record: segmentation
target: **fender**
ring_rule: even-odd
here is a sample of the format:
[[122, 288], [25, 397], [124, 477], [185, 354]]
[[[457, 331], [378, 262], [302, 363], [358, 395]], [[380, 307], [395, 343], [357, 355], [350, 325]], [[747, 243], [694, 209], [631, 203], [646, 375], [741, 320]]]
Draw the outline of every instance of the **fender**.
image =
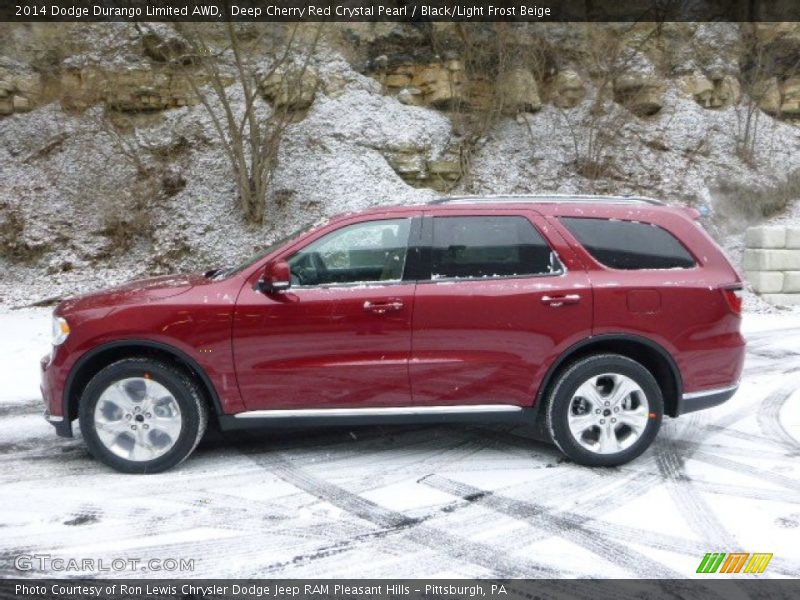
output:
[[668, 364], [676, 386], [676, 393], [677, 403], [681, 400], [683, 387], [681, 374], [676, 362], [670, 353], [658, 343], [646, 337], [634, 334], [624, 333], [609, 333], [588, 337], [567, 348], [553, 363], [548, 370], [536, 395], [536, 404], [541, 403], [543, 394], [552, 381], [554, 374], [576, 353], [587, 346], [599, 343], [625, 341], [639, 343], [657, 352]]
[[[211, 380], [199, 364], [192, 358], [184, 352], [168, 344], [142, 339], [134, 338], [108, 342], [91, 349], [80, 357], [73, 366], [67, 378], [63, 394], [63, 401], [64, 415], [70, 415], [70, 398], [76, 375], [87, 362], [105, 351], [123, 348], [127, 346], [141, 348], [151, 348], [171, 355], [192, 369], [199, 376], [211, 399], [216, 416], [223, 414], [218, 394]], [[69, 423], [71, 419], [67, 418], [65, 422]]]

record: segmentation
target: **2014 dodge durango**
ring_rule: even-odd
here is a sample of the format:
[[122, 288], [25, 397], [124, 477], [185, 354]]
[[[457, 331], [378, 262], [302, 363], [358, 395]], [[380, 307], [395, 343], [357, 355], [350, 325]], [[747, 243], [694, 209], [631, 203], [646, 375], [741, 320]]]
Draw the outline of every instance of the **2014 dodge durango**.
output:
[[349, 424], [467, 420], [541, 422], [559, 449], [575, 462], [595, 466], [619, 465], [640, 455], [653, 442], [665, 414], [672, 417], [722, 403], [735, 393], [743, 366], [744, 341], [741, 335], [741, 278], [699, 223], [697, 212], [641, 198], [609, 197], [510, 196], [447, 198], [426, 205], [383, 207], [339, 217], [296, 233], [241, 266], [198, 274], [150, 279], [62, 301], [53, 314], [53, 350], [41, 363], [45, 415], [60, 435], [70, 436], [76, 418], [91, 454], [120, 472], [155, 473], [177, 465], [194, 450], [210, 421], [222, 429], [328, 423]]

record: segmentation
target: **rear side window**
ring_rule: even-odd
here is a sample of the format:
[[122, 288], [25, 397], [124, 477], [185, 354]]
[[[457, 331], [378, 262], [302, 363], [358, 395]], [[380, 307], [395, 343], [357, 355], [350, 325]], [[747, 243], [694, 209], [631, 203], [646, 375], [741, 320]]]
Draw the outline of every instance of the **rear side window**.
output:
[[433, 242], [431, 262], [431, 279], [510, 277], [560, 273], [562, 269], [556, 256], [539, 233], [526, 218], [514, 216], [470, 216], [466, 217], [434, 217], [433, 222]]
[[671, 233], [656, 225], [640, 222], [590, 218], [561, 218], [560, 220], [575, 237], [597, 261], [611, 268], [624, 270], [690, 268], [696, 266], [696, 262], [686, 249]]

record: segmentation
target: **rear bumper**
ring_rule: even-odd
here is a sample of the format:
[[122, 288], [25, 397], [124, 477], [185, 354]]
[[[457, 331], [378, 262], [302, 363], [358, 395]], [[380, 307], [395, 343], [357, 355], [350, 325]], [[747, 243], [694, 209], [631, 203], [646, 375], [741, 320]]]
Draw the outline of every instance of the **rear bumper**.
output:
[[676, 416], [709, 408], [722, 404], [731, 398], [738, 391], [739, 383], [723, 388], [719, 388], [688, 393], [683, 394], [679, 400], [676, 412]]

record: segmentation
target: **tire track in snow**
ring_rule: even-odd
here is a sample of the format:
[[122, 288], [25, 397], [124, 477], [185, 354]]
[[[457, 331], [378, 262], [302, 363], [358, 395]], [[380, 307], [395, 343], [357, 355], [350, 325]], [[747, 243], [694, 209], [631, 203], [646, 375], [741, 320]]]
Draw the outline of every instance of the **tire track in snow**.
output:
[[[229, 522], [228, 525], [231, 525]], [[587, 472], [582, 473], [584, 474]]]
[[375, 503], [325, 480], [314, 476], [305, 471], [295, 467], [288, 461], [278, 456], [271, 456], [268, 461], [258, 461], [260, 466], [268, 468], [270, 472], [287, 482], [315, 497], [333, 505], [353, 516], [383, 528], [390, 528], [397, 529], [411, 526], [419, 522], [398, 512], [386, 509]]
[[695, 530], [700, 537], [713, 547], [723, 547], [734, 548], [738, 547], [735, 537], [730, 534], [696, 489], [691, 486], [691, 479], [685, 474], [685, 458], [680, 455], [673, 444], [668, 443], [658, 450], [656, 459], [658, 470], [661, 474], [674, 503], [690, 526]]
[[[226, 512], [225, 527], [229, 529], [240, 528], [252, 529], [254, 525], [258, 529], [259, 518], [264, 515], [258, 514], [257, 507], [248, 506], [242, 510], [242, 506], [231, 506], [230, 496], [225, 496]], [[184, 529], [184, 524], [187, 526], [207, 524], [213, 526], [220, 525], [210, 514], [210, 519], [201, 515], [183, 515], [179, 514], [177, 518], [171, 516], [168, 520], [170, 533], [178, 533]], [[166, 533], [159, 519], [154, 519], [150, 526], [145, 526], [144, 534], [153, 533], [157, 530], [162, 533]], [[351, 532], [337, 531], [335, 524], [327, 532], [331, 538]], [[114, 515], [118, 518], [130, 518], [134, 515], [123, 514]], [[74, 545], [81, 542], [75, 539], [70, 539], [67, 545]], [[137, 520], [141, 523], [146, 515], [136, 515]], [[469, 454], [474, 453], [479, 448], [469, 448]], [[452, 453], [454, 449], [445, 447], [446, 453]], [[173, 501], [179, 501], [180, 498], [171, 497]], [[123, 538], [138, 536], [135, 534], [131, 536], [119, 536]], [[168, 490], [160, 490], [159, 493], [167, 493]], [[164, 548], [157, 547], [152, 550], [159, 550]], [[203, 496], [208, 496], [207, 491]], [[106, 529], [109, 524], [105, 524]]]
[[[579, 505], [585, 514], [595, 517], [622, 507], [631, 501], [647, 493], [657, 486], [665, 483], [667, 477], [662, 473], [658, 476], [652, 476], [647, 468], [636, 470], [624, 466], [617, 469], [607, 469], [602, 471], [612, 474], [616, 471], [624, 471], [628, 470], [632, 473], [627, 481], [623, 480], [622, 484], [612, 486], [598, 497], [591, 498], [573, 508], [575, 511]], [[663, 457], [665, 453], [675, 453], [675, 448], [670, 448], [671, 444], [669, 438], [656, 440], [652, 451], [655, 455], [654, 461], [657, 465], [660, 456]], [[700, 441], [692, 440], [691, 437], [699, 437], [702, 433], [695, 427], [688, 439], [681, 440], [687, 450], [683, 454], [687, 459], [700, 444]], [[724, 424], [731, 425], [748, 416], [747, 411], [741, 410], [725, 417], [721, 420]], [[648, 537], [641, 539], [642, 543], [653, 544], [655, 533], [651, 533]], [[685, 485], [690, 482], [685, 476], [679, 485]], [[646, 453], [639, 461], [646, 459], [649, 453]]]
[[[101, 529], [84, 527], [62, 535], [57, 546], [62, 548], [91, 542], [99, 531], [124, 545], [132, 540], [157, 534], [178, 534], [189, 529], [206, 525], [251, 532], [262, 524], [266, 529], [275, 524], [263, 520], [265, 510], [274, 514], [276, 506], [267, 508], [255, 502], [238, 501], [230, 497], [214, 505], [225, 507], [224, 517], [218, 511], [208, 510], [197, 501], [214, 495], [199, 491], [200, 499], [194, 493], [181, 491], [176, 497], [174, 486], [155, 485], [151, 488], [139, 489], [137, 493], [153, 498], [164, 496], [168, 498], [167, 511], [163, 513], [164, 507], [137, 508], [126, 502], [126, 491], [115, 501], [107, 502], [105, 518]], [[52, 531], [45, 531], [36, 536], [24, 535], [23, 543], [47, 546], [52, 545]], [[335, 523], [319, 539], [324, 539], [326, 535], [336, 535], [350, 533]], [[134, 519], [140, 524], [138, 528], [125, 527], [125, 523]], [[167, 549], [172, 546], [154, 547], [154, 551]], [[142, 478], [120, 478], [139, 482]], [[67, 505], [66, 513], [72, 512]], [[248, 483], [254, 482], [250, 477]], [[213, 485], [219, 484], [218, 479]]]
[[[440, 470], [445, 466], [451, 466], [468, 458], [494, 442], [485, 438], [485, 436], [480, 435], [464, 441], [454, 448], [444, 440], [445, 444], [442, 451], [438, 451], [434, 457], [428, 457], [421, 461], [414, 461], [396, 470], [392, 470], [386, 474], [390, 480], [389, 482], [382, 478], [378, 481], [366, 480], [361, 477], [355, 479], [352, 484], [351, 490], [361, 493], [386, 486], [392, 483], [407, 480], [406, 471], [408, 475], [419, 475], [420, 466], [427, 467], [432, 470]], [[450, 512], [460, 507], [457, 506], [446, 506], [434, 512]], [[497, 519], [488, 518], [482, 524], [482, 528], [490, 528], [492, 523]], [[577, 472], [569, 476], [577, 482]], [[556, 482], [548, 480], [548, 484]], [[314, 466], [320, 466], [315, 461]], [[582, 479], [585, 485], [585, 476]]]
[[[619, 480], [600, 493], [573, 505], [570, 509], [552, 513], [556, 517], [575, 521], [577, 525], [583, 525], [586, 529], [620, 542], [632, 543], [656, 549], [674, 552], [684, 556], [689, 552], [702, 556], [709, 550], [706, 543], [638, 528], [602, 521], [599, 517], [618, 508], [615, 503], [620, 497], [624, 499], [623, 505], [650, 491], [663, 481], [660, 476], [650, 473], [646, 466], [641, 473], [632, 473], [628, 480]], [[793, 577], [798, 571], [797, 567], [776, 557], [770, 564], [770, 571]], [[543, 540], [551, 534], [538, 532], [520, 532], [529, 542]], [[785, 494], [791, 501], [800, 503], [800, 497], [790, 493]], [[527, 491], [517, 488], [518, 495]], [[699, 482], [693, 481], [693, 486]]]
[[[692, 539], [679, 537], [661, 533], [657, 535], [648, 530], [595, 520], [591, 520], [583, 526], [588, 531], [593, 531], [613, 538], [618, 542], [647, 546], [653, 549], [672, 552], [684, 556], [691, 551], [700, 558], [710, 550], [706, 544]], [[769, 563], [770, 573], [777, 573], [792, 577], [797, 575], [800, 565], [787, 562], [775, 556]], [[581, 515], [566, 513], [571, 518], [585, 522]], [[678, 576], [684, 577], [685, 573]]]
[[529, 562], [525, 559], [509, 556], [504, 552], [482, 543], [469, 541], [450, 534], [445, 531], [424, 526], [418, 526], [419, 520], [410, 518], [401, 513], [384, 508], [371, 501], [300, 469], [281, 457], [274, 456], [267, 460], [254, 456], [250, 458], [282, 479], [324, 502], [330, 503], [351, 515], [373, 525], [398, 532], [413, 528], [413, 532], [407, 539], [455, 558], [482, 566], [503, 577], [511, 577], [556, 576], [560, 571]]
[[[634, 544], [659, 550], [672, 552], [684, 556], [691, 552], [701, 558], [708, 550], [708, 544], [693, 539], [680, 537], [644, 529], [601, 520], [597, 517], [607, 512], [603, 507], [607, 496], [611, 496], [614, 492], [609, 493], [601, 497], [594, 497], [576, 505], [572, 509], [551, 513], [553, 518], [567, 521], [585, 530], [610, 539], [616, 543]], [[770, 564], [770, 572], [794, 577], [800, 570], [797, 565], [775, 556]], [[527, 542], [539, 541], [551, 535], [541, 535], [541, 530], [532, 534], [520, 531], [519, 536], [524, 536]], [[511, 502], [531, 503], [510, 498]], [[660, 478], [652, 477], [650, 485], [655, 481], [660, 481]]]
[[41, 414], [43, 407], [42, 400], [24, 400], [19, 402], [0, 403], [0, 418], [23, 415], [27, 416], [32, 415]]
[[800, 504], [800, 495], [793, 491], [787, 491], [759, 488], [697, 480], [696, 479], [691, 483], [701, 491], [721, 495], [726, 495], [731, 497], [757, 500], [761, 502], [779, 502], [793, 504]]
[[[360, 491], [367, 491], [402, 481], [411, 477], [416, 477], [421, 469], [446, 469], [463, 462], [484, 450], [491, 445], [491, 441], [468, 431], [467, 435], [439, 436], [427, 442], [426, 456], [419, 458], [407, 452], [398, 453], [398, 448], [392, 448], [382, 452], [394, 459], [390, 461], [382, 461], [380, 455], [369, 454], [369, 465], [379, 469], [375, 479], [361, 482]], [[352, 470], [352, 464], [345, 463], [340, 466], [335, 464], [330, 465], [329, 473], [336, 473], [342, 471], [341, 475], [347, 478], [347, 472]]]
[[[582, 479], [583, 483], [583, 492], [587, 487], [592, 488], [592, 482], [586, 482], [585, 475], [592, 472], [574, 470], [570, 473], [563, 472], [567, 475], [574, 476], [583, 475]], [[470, 501], [465, 501], [453, 509], [458, 509], [470, 506]], [[619, 497], [616, 488], [613, 493], [609, 491], [608, 498]], [[490, 524], [485, 519], [481, 521], [483, 529], [487, 529]], [[536, 532], [525, 532], [526, 540], [536, 536], [531, 536], [531, 534]], [[439, 511], [440, 513], [453, 512], [446, 507]], [[379, 535], [375, 537], [386, 538], [385, 532], [384, 532]], [[345, 551], [349, 548], [343, 548], [337, 547], [337, 550]], [[387, 576], [392, 575], [397, 573], [389, 572]], [[548, 477], [548, 486], [552, 480]], [[625, 486], [623, 489], [629, 488], [629, 486]], [[393, 546], [396, 542], [396, 539], [393, 543]], [[611, 487], [617, 488], [616, 485]], [[311, 558], [314, 558], [313, 554]]]
[[693, 459], [701, 461], [714, 466], [729, 470], [738, 474], [745, 474], [751, 477], [759, 479], [775, 485], [800, 492], [800, 481], [796, 479], [754, 467], [754, 466], [709, 453], [704, 451], [696, 451], [693, 455]]
[[[748, 442], [759, 441], [771, 444], [775, 443], [775, 440], [769, 437], [755, 433], [749, 433], [727, 427], [714, 424], [707, 424], [701, 427], [710, 432], [724, 435], [736, 439]], [[687, 445], [693, 445], [697, 442], [686, 440]], [[785, 452], [783, 456], [787, 456]]]
[[679, 578], [680, 574], [665, 565], [641, 555], [614, 541], [604, 534], [587, 530], [578, 519], [565, 517], [563, 513], [556, 513], [541, 505], [509, 498], [440, 476], [434, 475], [422, 479], [422, 483], [440, 491], [465, 499], [475, 497], [475, 502], [507, 516], [524, 521], [533, 527], [545, 530], [554, 535], [565, 539], [581, 547], [616, 566], [620, 567], [640, 577]]
[[757, 418], [760, 429], [766, 437], [795, 453], [800, 452], [800, 442], [789, 433], [780, 419], [780, 412], [790, 397], [800, 389], [800, 377], [790, 377], [788, 381], [766, 396], [759, 407]]
[[[572, 520], [581, 525], [586, 529], [611, 538], [618, 542], [625, 542], [649, 547], [658, 550], [670, 551], [684, 556], [690, 552], [702, 557], [708, 550], [708, 544], [693, 539], [680, 537], [662, 533], [658, 533], [645, 529], [604, 521], [596, 517], [606, 511], [589, 511], [579, 506], [572, 510], [560, 512], [557, 516]], [[787, 563], [778, 557], [774, 557], [770, 565], [771, 572], [778, 572], [785, 575], [794, 576], [798, 573], [797, 565]], [[601, 498], [596, 504], [603, 503]], [[800, 503], [800, 497], [794, 500]]]
[[[726, 546], [733, 548], [737, 547], [735, 536], [730, 534], [696, 488], [692, 487], [692, 481], [685, 473], [686, 461], [694, 457], [699, 450], [702, 440], [708, 435], [703, 435], [703, 429], [693, 424], [696, 418], [689, 418], [682, 427], [689, 430], [681, 437], [681, 443], [677, 444], [671, 439], [667, 439], [662, 443], [655, 446], [657, 467], [675, 505], [681, 512], [689, 525], [708, 543], [713, 547]], [[724, 430], [751, 415], [746, 409], [742, 408], [717, 420], [714, 424]]]
[[[697, 458], [700, 442], [698, 441], [694, 449], [689, 451], [689, 455], [680, 455], [675, 444], [670, 442], [657, 453], [657, 462], [659, 471], [664, 478], [668, 491], [672, 498], [673, 502], [689, 525], [706, 544], [708, 548], [736, 549], [740, 547], [735, 535], [731, 534], [702, 496], [698, 489], [693, 486], [692, 481], [685, 473], [686, 461], [689, 457]], [[742, 586], [746, 588], [750, 597], [759, 600], [773, 600], [750, 582], [743, 582]]]
[[[632, 494], [633, 497], [635, 497], [645, 492], [649, 489], [649, 485], [644, 485], [641, 490]], [[533, 442], [532, 444], [530, 440], [525, 439], [524, 441], [526, 445], [526, 447], [529, 447], [535, 445]], [[492, 432], [493, 436], [491, 437], [496, 437], [496, 432]], [[506, 439], [501, 440], [507, 443], [508, 443], [508, 439]], [[624, 505], [624, 502], [621, 502], [620, 505]], [[643, 541], [641, 538], [639, 541]], [[697, 445], [696, 442], [695, 445]]]
[[[444, 451], [437, 450], [433, 466], [440, 463], [451, 463], [458, 460], [462, 460], [466, 456], [470, 456], [487, 445], [483, 440], [478, 440], [479, 444], [466, 442], [455, 448], [445, 446]], [[372, 482], [367, 481], [366, 488], [381, 487], [386, 484], [386, 482], [376, 485]], [[329, 537], [336, 539], [336, 536], [340, 537], [346, 537], [342, 535], [344, 532], [331, 531], [328, 533], [335, 534]], [[445, 508], [440, 510], [447, 510], [453, 507], [443, 507]], [[314, 462], [315, 466], [319, 466], [319, 462]], [[416, 461], [416, 465], [420, 464], [420, 461]], [[338, 528], [332, 527], [333, 531]], [[352, 469], [352, 464], [349, 465]], [[430, 459], [427, 457], [426, 461]]]
[[[718, 454], [726, 456], [734, 456], [748, 458], [752, 458], [754, 453], [753, 447], [743, 446], [733, 446], [726, 444], [704, 441], [702, 447], [710, 453]], [[788, 452], [784, 450], [773, 450], [759, 447], [757, 451], [760, 458], [767, 458], [777, 461], [784, 461], [790, 463], [794, 463], [800, 454]], [[694, 447], [695, 443], [675, 437], [671, 438], [677, 446], [681, 446], [689, 448]], [[753, 436], [744, 433], [741, 438], [746, 441], [753, 441]]]

